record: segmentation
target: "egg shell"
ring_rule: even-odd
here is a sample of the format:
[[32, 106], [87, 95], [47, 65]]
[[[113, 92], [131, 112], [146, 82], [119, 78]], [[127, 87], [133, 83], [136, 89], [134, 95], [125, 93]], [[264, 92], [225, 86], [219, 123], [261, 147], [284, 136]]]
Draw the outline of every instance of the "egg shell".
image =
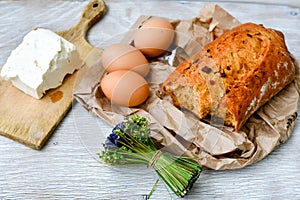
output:
[[138, 49], [147, 57], [155, 57], [160, 55], [167, 51], [171, 44], [172, 44], [175, 34], [174, 29], [170, 22], [164, 19], [158, 18], [154, 18], [156, 19], [151, 19], [143, 24], [140, 29], [138, 29], [134, 37], [134, 46]]
[[102, 56], [101, 61], [102, 65], [105, 69], [107, 72], [111, 72], [119, 70], [131, 70], [136, 72], [142, 75], [142, 76], [146, 76], [148, 73], [150, 68], [147, 60], [145, 57], [139, 50], [132, 46], [128, 44], [123, 44], [119, 43], [121, 44], [115, 44], [111, 45], [104, 50]]
[[133, 71], [123, 70], [119, 70], [110, 73], [104, 76], [100, 84], [102, 90], [105, 96], [113, 103], [122, 106], [130, 107], [137, 106], [141, 104], [148, 98], [149, 92], [149, 87], [147, 82], [144, 77], [137, 73]]

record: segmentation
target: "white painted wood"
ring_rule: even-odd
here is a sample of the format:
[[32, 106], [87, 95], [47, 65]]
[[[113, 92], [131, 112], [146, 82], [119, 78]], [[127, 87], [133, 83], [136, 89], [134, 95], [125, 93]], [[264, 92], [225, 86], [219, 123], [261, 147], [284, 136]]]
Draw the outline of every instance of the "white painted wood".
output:
[[[85, 111], [78, 103], [74, 102], [72, 109], [54, 133], [45, 147], [40, 151], [33, 150], [4, 137], [0, 137], [0, 199], [103, 199], [143, 199], [143, 195], [148, 193], [157, 178], [155, 173], [150, 169], [142, 167], [135, 168], [117, 169], [104, 165], [96, 161], [82, 142], [90, 128], [96, 122], [103, 132], [109, 132], [111, 128]], [[255, 164], [240, 170], [222, 171], [205, 170], [186, 199], [298, 199], [300, 195], [300, 133], [300, 122], [298, 118], [296, 127], [291, 138], [263, 160]], [[0, 4], [0, 67], [4, 64], [11, 50], [15, 48], [27, 32], [37, 26], [49, 28], [54, 31], [65, 30], [77, 22], [84, 7], [88, 2], [83, 0], [71, 1], [59, 1], [51, 0], [37, 1], [33, 0], [21, 1], [2, 0]], [[118, 33], [125, 32], [137, 18], [140, 14], [155, 15], [172, 18], [188, 19], [196, 16], [204, 3], [199, 1], [141, 1], [137, 0], [125, 1], [110, 0], [106, 2], [109, 7], [109, 12], [105, 18], [93, 27], [89, 33], [89, 40], [95, 46], [101, 47], [101, 41], [106, 40]], [[300, 60], [300, 12], [299, 8], [287, 6], [241, 3], [223, 3], [218, 3], [242, 22], [250, 21], [281, 30], [285, 33], [287, 45], [296, 58]], [[176, 198], [160, 181], [152, 197], [160, 200]]]
[[265, 4], [269, 4], [286, 5], [291, 6], [300, 7], [300, 1], [296, 0], [219, 0], [215, 2], [226, 2], [243, 3], [252, 3]]

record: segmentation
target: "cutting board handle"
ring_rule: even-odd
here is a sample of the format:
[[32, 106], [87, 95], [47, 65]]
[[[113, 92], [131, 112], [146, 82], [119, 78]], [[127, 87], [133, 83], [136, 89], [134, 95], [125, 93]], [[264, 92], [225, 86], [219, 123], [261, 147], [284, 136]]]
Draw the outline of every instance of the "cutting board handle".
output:
[[81, 34], [85, 35], [89, 28], [91, 28], [96, 22], [100, 20], [105, 13], [106, 11], [106, 7], [104, 1], [100, 0], [92, 0], [85, 8], [83, 12], [80, 20], [76, 26], [81, 33]]
[[84, 9], [81, 17], [78, 23], [70, 29], [58, 32], [57, 33], [63, 37], [74, 43], [76, 43], [75, 41], [81, 40], [82, 45], [86, 45], [91, 47], [92, 48], [85, 38], [88, 30], [105, 15], [106, 11], [106, 6], [103, 0], [93, 0], [92, 1], [88, 3], [86, 7]]

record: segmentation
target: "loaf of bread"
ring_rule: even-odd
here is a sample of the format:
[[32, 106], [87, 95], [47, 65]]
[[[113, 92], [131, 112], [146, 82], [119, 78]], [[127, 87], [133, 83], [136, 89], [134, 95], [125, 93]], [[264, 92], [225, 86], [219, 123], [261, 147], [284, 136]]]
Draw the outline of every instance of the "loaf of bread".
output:
[[255, 111], [269, 100], [287, 85], [294, 79], [295, 69], [293, 61], [285, 43], [283, 34], [281, 32], [251, 23], [247, 23], [238, 26], [222, 35], [207, 45], [199, 52], [183, 62], [176, 69], [167, 79], [162, 86], [162, 90], [171, 96], [174, 104], [178, 107], [189, 110], [198, 116], [200, 119], [209, 120], [213, 119], [233, 127], [238, 131]]

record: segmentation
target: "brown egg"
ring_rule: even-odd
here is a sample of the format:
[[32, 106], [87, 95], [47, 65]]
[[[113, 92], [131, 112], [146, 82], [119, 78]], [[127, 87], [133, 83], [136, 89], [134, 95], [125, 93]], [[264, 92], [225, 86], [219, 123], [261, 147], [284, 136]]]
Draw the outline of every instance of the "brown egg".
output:
[[110, 73], [104, 76], [102, 80], [100, 85], [103, 92], [108, 99], [113, 103], [122, 106], [131, 107], [136, 106], [141, 104], [148, 98], [149, 92], [149, 88], [148, 84], [144, 78], [139, 74], [133, 71], [125, 70], [119, 70]]
[[134, 43], [135, 47], [141, 51], [146, 57], [155, 57], [160, 55], [167, 51], [169, 47], [172, 43], [174, 38], [175, 32], [174, 34], [174, 29], [170, 22], [164, 19], [156, 18], [151, 20], [150, 20], [142, 25], [142, 27], [138, 30], [137, 31], [134, 38]]
[[132, 46], [127, 44], [113, 44], [105, 49], [102, 55], [101, 63], [107, 72], [112, 72], [118, 70], [131, 70], [136, 72], [142, 75], [142, 76], [146, 76], [148, 73], [150, 68], [147, 60], [145, 57], [139, 50]]

